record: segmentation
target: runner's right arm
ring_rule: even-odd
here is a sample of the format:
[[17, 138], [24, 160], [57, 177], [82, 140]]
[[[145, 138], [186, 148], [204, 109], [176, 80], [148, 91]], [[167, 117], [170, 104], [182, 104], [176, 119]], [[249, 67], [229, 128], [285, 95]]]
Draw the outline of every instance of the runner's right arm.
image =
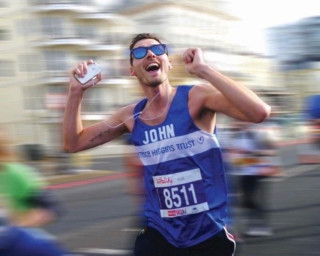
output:
[[104, 121], [92, 125], [84, 129], [81, 117], [81, 104], [83, 95], [86, 90], [101, 81], [101, 73], [92, 81], [90, 81], [83, 85], [74, 77], [74, 74], [83, 75], [86, 71], [86, 65], [92, 63], [92, 61], [80, 63], [77, 68], [72, 71], [70, 75], [70, 85], [68, 98], [66, 106], [63, 124], [63, 137], [64, 149], [68, 152], [76, 152], [95, 147], [112, 140], [113, 139], [128, 131], [127, 124], [130, 120], [124, 122], [133, 110], [133, 106], [124, 107], [115, 112], [111, 117]]

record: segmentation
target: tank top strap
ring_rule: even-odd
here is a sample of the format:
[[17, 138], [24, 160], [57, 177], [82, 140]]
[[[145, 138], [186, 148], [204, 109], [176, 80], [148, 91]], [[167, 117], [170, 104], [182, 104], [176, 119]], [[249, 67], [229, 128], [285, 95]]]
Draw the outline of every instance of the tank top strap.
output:
[[138, 113], [142, 111], [144, 109], [147, 102], [147, 98], [145, 98], [143, 99], [137, 103], [135, 107], [134, 108], [134, 116], [138, 116], [139, 115]]

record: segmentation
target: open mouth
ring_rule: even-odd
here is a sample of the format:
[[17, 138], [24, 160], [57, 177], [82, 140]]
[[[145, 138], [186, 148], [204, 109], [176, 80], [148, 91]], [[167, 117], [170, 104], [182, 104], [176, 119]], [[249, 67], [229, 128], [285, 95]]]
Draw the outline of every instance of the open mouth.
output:
[[147, 64], [146, 71], [151, 72], [152, 71], [156, 71], [160, 69], [160, 65], [156, 63], [150, 63], [148, 66]]

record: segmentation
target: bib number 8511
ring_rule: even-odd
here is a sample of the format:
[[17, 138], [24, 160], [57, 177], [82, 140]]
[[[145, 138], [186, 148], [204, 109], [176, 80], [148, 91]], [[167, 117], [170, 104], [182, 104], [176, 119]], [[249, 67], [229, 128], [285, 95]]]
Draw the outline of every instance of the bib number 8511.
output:
[[199, 213], [205, 211], [209, 209], [204, 188], [204, 183], [202, 179], [200, 169], [193, 169], [172, 174], [153, 176], [156, 194], [158, 195], [160, 212], [161, 217], [166, 218], [172, 218], [181, 216], [186, 215]]
[[195, 191], [193, 184], [190, 184], [187, 186], [184, 185], [180, 187], [172, 187], [163, 189], [164, 203], [165, 201], [166, 208], [170, 209], [173, 207], [178, 208], [182, 206], [182, 202], [184, 199], [185, 204], [183, 205], [187, 206], [191, 204], [198, 204]]

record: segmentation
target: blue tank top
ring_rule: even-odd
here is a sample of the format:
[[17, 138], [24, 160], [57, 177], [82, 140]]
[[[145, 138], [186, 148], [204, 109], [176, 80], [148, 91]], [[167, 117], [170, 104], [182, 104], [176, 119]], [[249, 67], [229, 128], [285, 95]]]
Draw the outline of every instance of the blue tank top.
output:
[[[226, 222], [227, 208], [227, 189], [221, 151], [216, 135], [200, 130], [194, 123], [190, 115], [188, 107], [188, 94], [192, 86], [178, 86], [166, 118], [160, 125], [150, 126], [144, 123], [142, 118], [136, 118], [132, 133], [133, 142], [144, 166], [145, 186], [146, 191], [145, 216], [148, 226], [155, 228], [172, 244], [177, 247], [187, 247], [200, 243], [221, 231]], [[134, 113], [138, 114], [146, 105], [148, 99], [144, 99], [135, 106]]]

